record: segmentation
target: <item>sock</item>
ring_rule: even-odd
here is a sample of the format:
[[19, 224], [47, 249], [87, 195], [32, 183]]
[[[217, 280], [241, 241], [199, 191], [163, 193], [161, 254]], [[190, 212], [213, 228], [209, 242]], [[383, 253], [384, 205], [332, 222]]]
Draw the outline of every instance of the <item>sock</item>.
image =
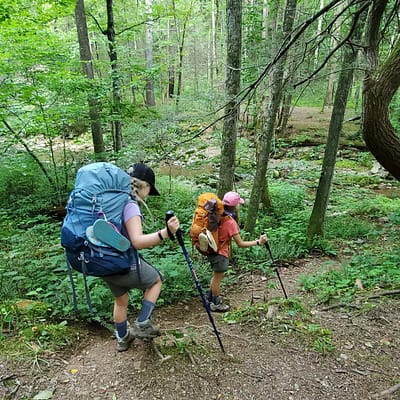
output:
[[207, 295], [207, 300], [210, 302], [212, 302], [213, 297], [212, 294], [211, 290], [208, 290]]
[[142, 304], [142, 306], [139, 314], [137, 318], [137, 322], [143, 322], [149, 319], [150, 319], [152, 312], [155, 306], [155, 304], [145, 299], [143, 299]]
[[121, 339], [125, 337], [127, 333], [127, 320], [124, 321], [120, 323], [115, 323], [115, 327], [117, 335], [117, 337]]

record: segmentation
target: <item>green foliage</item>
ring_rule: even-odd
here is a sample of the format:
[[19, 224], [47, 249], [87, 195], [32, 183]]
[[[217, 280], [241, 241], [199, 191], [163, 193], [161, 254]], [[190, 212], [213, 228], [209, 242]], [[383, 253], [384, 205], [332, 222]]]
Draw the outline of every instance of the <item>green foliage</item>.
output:
[[58, 196], [51, 191], [49, 183], [46, 179], [36, 163], [24, 153], [9, 154], [9, 157], [4, 157], [0, 174], [0, 207], [7, 210], [17, 218], [22, 218], [28, 215], [33, 217], [42, 211], [51, 209], [53, 204], [57, 204]]
[[287, 256], [296, 257], [307, 253], [306, 234], [306, 230], [309, 217], [309, 211], [302, 210], [300, 211], [282, 216], [279, 226], [271, 229], [267, 229], [267, 234], [272, 240], [276, 237], [279, 244], [275, 244], [273, 248], [291, 249]]
[[283, 181], [278, 181], [276, 182], [272, 182], [269, 186], [269, 190], [274, 211], [277, 215], [284, 217], [293, 212], [303, 210], [305, 205], [305, 188], [297, 185], [291, 184], [287, 182]]
[[326, 237], [328, 240], [339, 241], [345, 241], [351, 239], [356, 239], [367, 238], [376, 235], [376, 226], [371, 222], [360, 219], [352, 216], [346, 215], [341, 215], [328, 218], [326, 225]]
[[24, 354], [31, 359], [38, 361], [38, 355], [46, 351], [52, 351], [57, 350], [67, 345], [71, 345], [78, 335], [77, 331], [64, 320], [60, 322], [55, 321], [51, 322], [51, 309], [46, 303], [29, 300], [19, 300], [15, 301], [8, 301], [0, 303], [0, 348], [3, 352], [5, 348], [12, 348], [14, 352]]
[[166, 335], [163, 335], [161, 344], [160, 346], [163, 354], [172, 355], [174, 356], [179, 355], [188, 355], [191, 362], [194, 358], [190, 358], [192, 353], [197, 354], [206, 352], [204, 346], [199, 345], [196, 341], [196, 335], [192, 328], [177, 330], [172, 330], [168, 331]]
[[[306, 256], [315, 248], [329, 254], [344, 253], [351, 258], [348, 265], [304, 279], [304, 289], [314, 294], [319, 301], [330, 302], [339, 301], [350, 302], [357, 292], [354, 285], [355, 279], [361, 279], [366, 291], [377, 287], [390, 289], [399, 287], [400, 278], [395, 269], [399, 261], [394, 243], [399, 242], [398, 227], [400, 219], [399, 202], [397, 196], [374, 195], [369, 188], [354, 188], [347, 177], [357, 165], [351, 162], [346, 164], [348, 172], [338, 176], [345, 184], [333, 190], [327, 216], [325, 237], [316, 239], [311, 245], [305, 241], [312, 199], [309, 187], [317, 181], [318, 167], [309, 168], [302, 159], [294, 168], [283, 162], [277, 168], [279, 175], [268, 181], [274, 213], [260, 212], [254, 233], [240, 231], [244, 240], [252, 240], [264, 230], [267, 234], [274, 259], [280, 261]], [[61, 224], [43, 213], [51, 197], [48, 184], [32, 162], [19, 155], [4, 162], [5, 167], [0, 173], [1, 188], [8, 185], [9, 191], [0, 189], [0, 233], [0, 295], [4, 303], [1, 310], [3, 329], [19, 332], [17, 337], [44, 343], [44, 349], [54, 338], [61, 346], [64, 326], [58, 322], [75, 318], [72, 300], [72, 293], [62, 249], [59, 245], [59, 235]], [[162, 196], [149, 198], [146, 205], [141, 206], [145, 216], [144, 232], [154, 232], [165, 225], [165, 211], [172, 210], [179, 216], [186, 246], [190, 253], [192, 247], [189, 235], [190, 225], [198, 194], [211, 187], [192, 183], [198, 180], [198, 165], [194, 163], [192, 168], [156, 166], [157, 184]], [[144, 257], [160, 269], [164, 277], [164, 284], [157, 306], [187, 301], [198, 294], [182, 251], [177, 241], [165, 241], [162, 245], [141, 251]], [[274, 320], [273, 327], [283, 334], [296, 335], [314, 350], [323, 353], [332, 350], [331, 334], [310, 318], [303, 304], [291, 303], [289, 309], [280, 304], [280, 317]], [[74, 273], [80, 319], [96, 321], [109, 328], [112, 321], [113, 299], [108, 288], [101, 279], [89, 277], [88, 281], [94, 314], [88, 312], [82, 274]], [[234, 245], [235, 262], [222, 284], [228, 286], [236, 283], [238, 272], [257, 269], [268, 275], [273, 275], [272, 261], [264, 246], [238, 250]], [[16, 328], [22, 323], [21, 316], [8, 306], [17, 299], [23, 299], [46, 304], [46, 315], [39, 320], [32, 316], [32, 323], [26, 325], [27, 329]], [[211, 273], [208, 263], [195, 252], [190, 254], [202, 287], [207, 289]], [[130, 295], [130, 313], [136, 315], [142, 300], [142, 292], [134, 289]], [[263, 320], [266, 310], [250, 309], [242, 312], [247, 322]], [[121, 157], [114, 161], [124, 167], [137, 160], [132, 154], [121, 152]], [[244, 153], [241, 174], [246, 177], [253, 166]], [[76, 168], [82, 163], [83, 159], [68, 167], [71, 183]], [[238, 190], [249, 195], [246, 179], [238, 184]], [[247, 212], [246, 203], [241, 210], [241, 221], [245, 220]], [[177, 341], [176, 348], [180, 352], [188, 344]], [[210, 175], [205, 165], [202, 169], [203, 176]], [[381, 237], [385, 238], [385, 250], [381, 245]], [[171, 130], [165, 137], [175, 138]], [[154, 152], [154, 157], [162, 150], [162, 146]], [[13, 204], [18, 204], [18, 209], [9, 208]]]
[[336, 168], [341, 169], [351, 169], [356, 170], [359, 168], [359, 164], [357, 161], [348, 159], [341, 159], [343, 160], [338, 160], [336, 163]]
[[250, 305], [227, 312], [223, 314], [223, 319], [226, 323], [255, 324], [262, 332], [268, 329], [276, 331], [282, 335], [289, 335], [297, 337], [304, 343], [315, 351], [322, 354], [326, 354], [336, 349], [332, 340], [332, 330], [321, 327], [318, 323], [314, 321], [310, 311], [301, 300], [296, 298], [282, 299], [277, 298], [265, 303]]
[[301, 278], [301, 283], [305, 290], [314, 293], [320, 301], [326, 303], [339, 302], [343, 304], [350, 303], [353, 299], [358, 290], [357, 281], [361, 282], [364, 289], [371, 290], [375, 288], [392, 289], [396, 289], [400, 287], [400, 273], [397, 267], [400, 260], [399, 254], [386, 252], [382, 254], [364, 254], [353, 257], [349, 264], [343, 265], [339, 268], [325, 269], [313, 275], [303, 275]]
[[355, 205], [354, 211], [356, 214], [363, 215], [374, 218], [391, 215], [393, 213], [400, 214], [400, 198], [389, 198], [385, 196], [379, 195], [375, 197], [367, 197], [358, 201]]

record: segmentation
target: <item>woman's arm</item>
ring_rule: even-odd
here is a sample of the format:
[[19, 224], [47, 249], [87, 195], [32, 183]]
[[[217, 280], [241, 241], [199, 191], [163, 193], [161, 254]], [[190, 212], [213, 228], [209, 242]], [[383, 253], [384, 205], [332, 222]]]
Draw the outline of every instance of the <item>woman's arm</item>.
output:
[[[128, 234], [130, 240], [135, 249], [139, 250], [152, 247], [161, 243], [163, 240], [168, 238], [168, 232], [166, 227], [163, 228], [153, 233], [145, 234], [143, 233], [142, 226], [141, 216], [132, 216], [125, 224]], [[175, 216], [168, 220], [168, 227], [174, 235], [179, 228], [179, 219]]]

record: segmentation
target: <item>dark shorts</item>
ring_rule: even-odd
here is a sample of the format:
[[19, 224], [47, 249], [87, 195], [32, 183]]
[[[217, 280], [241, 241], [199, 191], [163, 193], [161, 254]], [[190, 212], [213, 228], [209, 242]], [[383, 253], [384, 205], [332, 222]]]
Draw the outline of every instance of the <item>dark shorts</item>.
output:
[[219, 254], [213, 254], [207, 256], [208, 260], [210, 263], [211, 267], [214, 272], [224, 272], [228, 270], [229, 268], [229, 259], [226, 257]]
[[110, 289], [114, 297], [119, 297], [132, 289], [138, 289], [145, 290], [153, 286], [160, 277], [162, 281], [162, 275], [157, 269], [142, 258], [140, 258], [140, 266], [131, 270], [126, 274], [106, 276], [102, 278]]

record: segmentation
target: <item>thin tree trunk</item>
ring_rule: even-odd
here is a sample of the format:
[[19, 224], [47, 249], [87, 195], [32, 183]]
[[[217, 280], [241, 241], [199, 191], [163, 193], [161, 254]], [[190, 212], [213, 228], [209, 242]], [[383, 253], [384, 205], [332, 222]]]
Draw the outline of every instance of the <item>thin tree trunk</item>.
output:
[[[348, 98], [352, 83], [356, 59], [357, 59], [357, 50], [353, 47], [345, 47], [344, 52], [341, 72], [339, 76], [329, 128], [328, 135], [322, 167], [314, 204], [308, 227], [307, 238], [310, 243], [315, 236], [323, 236], [324, 232], [324, 225], [334, 171], [340, 135], [342, 128]], [[364, 24], [365, 18], [361, 18], [357, 23], [353, 36], [353, 42], [358, 43], [360, 40], [362, 32], [361, 28]]]
[[210, 44], [209, 58], [210, 60], [210, 81], [211, 85], [210, 86], [212, 90], [214, 87], [214, 75], [216, 60], [216, 30], [215, 5], [215, 1], [211, 0], [211, 23]]
[[[175, 89], [175, 65], [174, 48], [172, 45], [168, 45], [168, 53], [169, 57], [168, 66], [168, 97], [169, 99], [173, 98]], [[168, 42], [172, 44], [172, 38], [176, 35], [176, 31], [175, 26], [171, 26], [171, 22], [169, 20], [168, 23], [168, 29], [167, 33], [168, 37]]]
[[[75, 16], [80, 54], [80, 58], [84, 75], [90, 80], [94, 80], [94, 73], [93, 62], [88, 33], [85, 11], [84, 0], [77, 0], [75, 10]], [[88, 95], [89, 117], [91, 124], [92, 140], [96, 159], [103, 159], [105, 150], [104, 145], [100, 114], [100, 105], [95, 97]]]
[[295, 75], [294, 69], [295, 65], [295, 52], [293, 51], [288, 54], [288, 58], [286, 70], [284, 74], [284, 93], [282, 102], [277, 121], [277, 136], [281, 137], [285, 137], [287, 133], [287, 125], [290, 115], [291, 111], [292, 93], [292, 82]]
[[335, 76], [334, 72], [336, 68], [336, 64], [335, 62], [331, 62], [329, 66], [329, 71], [326, 88], [325, 93], [324, 100], [321, 112], [324, 112], [325, 108], [326, 107], [330, 107], [332, 106], [334, 101], [335, 81]]
[[152, 0], [145, 0], [146, 8], [146, 13], [148, 21], [146, 25], [146, 35], [145, 54], [147, 74], [146, 79], [146, 85], [145, 92], [146, 90], [145, 102], [148, 107], [153, 107], [156, 105], [154, 91], [154, 82], [152, 74], [153, 64], [153, 22], [151, 21], [152, 15]]
[[[320, 17], [318, 20], [316, 36], [320, 36], [321, 32], [322, 32], [323, 16], [320, 16]], [[316, 68], [318, 64], [319, 60], [319, 46], [316, 46], [314, 54], [314, 68]], [[324, 8], [324, 0], [320, 0], [320, 10]]]
[[120, 79], [117, 61], [118, 61], [115, 40], [114, 18], [113, 13], [113, 0], [106, 0], [107, 6], [107, 27], [106, 34], [108, 39], [109, 49], [109, 55], [112, 73], [111, 72], [113, 99], [113, 116], [112, 126], [114, 151], [118, 152], [122, 147], [122, 126], [120, 109], [121, 107], [121, 90]]
[[[179, 52], [179, 61], [178, 72], [177, 79], [178, 77], [177, 87], [176, 106], [179, 106], [180, 97], [182, 93], [183, 81], [183, 66], [184, 48], [187, 25], [189, 18], [191, 17], [193, 5], [193, 1], [191, 1], [188, 9], [184, 17], [182, 30], [178, 30], [178, 36], [179, 44], [178, 48]], [[175, 9], [175, 3], [173, 3], [174, 7]], [[176, 24], [178, 27], [177, 23]]]
[[226, 93], [228, 100], [225, 110], [225, 114], [222, 138], [221, 153], [221, 161], [219, 174], [218, 195], [222, 197], [227, 192], [232, 190], [234, 181], [235, 160], [236, 152], [236, 142], [238, 126], [239, 106], [237, 96], [240, 91], [241, 46], [242, 34], [242, 4], [241, 0], [227, 0], [226, 6], [227, 28], [227, 67], [226, 74]]
[[[276, 123], [276, 119], [282, 95], [284, 67], [287, 57], [287, 52], [276, 64], [273, 69], [272, 77], [270, 99], [265, 114], [266, 115], [265, 122], [260, 139], [260, 151], [256, 166], [256, 173], [250, 197], [247, 219], [245, 229], [250, 232], [254, 231], [255, 223], [257, 218], [260, 200], [264, 198], [264, 205], [270, 204], [270, 201], [265, 191], [265, 181], [271, 143]], [[288, 0], [286, 5], [281, 38], [287, 38], [292, 30], [296, 11], [296, 0]]]

